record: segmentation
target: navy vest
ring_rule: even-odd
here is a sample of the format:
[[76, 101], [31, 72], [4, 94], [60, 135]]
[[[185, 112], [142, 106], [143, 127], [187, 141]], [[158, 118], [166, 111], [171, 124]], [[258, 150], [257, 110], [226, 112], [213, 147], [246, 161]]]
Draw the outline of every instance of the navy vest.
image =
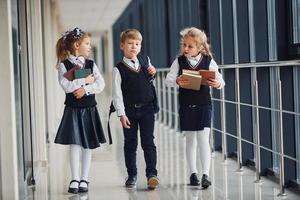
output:
[[154, 98], [153, 89], [152, 91], [151, 85], [149, 80], [150, 78], [148, 74], [147, 69], [148, 66], [143, 66], [147, 63], [143, 61], [148, 58], [141, 58], [141, 56], [138, 56], [138, 58], [140, 65], [139, 69], [137, 71], [133, 69], [124, 62], [119, 62], [116, 66], [118, 69], [120, 73], [121, 77], [121, 87], [123, 98], [124, 104], [125, 106], [129, 106], [135, 104], [147, 104], [152, 102]]
[[[210, 89], [209, 86], [203, 85], [201, 85], [201, 89], [198, 91], [188, 89], [180, 88], [179, 89], [179, 104], [183, 106], [186, 105], [211, 105]], [[204, 56], [202, 58], [193, 69], [188, 60], [185, 56], [179, 56], [178, 58], [179, 68], [178, 75], [181, 75], [183, 69], [193, 70], [197, 70], [203, 69], [208, 70], [211, 61], [211, 57], [202, 55]]]
[[[95, 98], [95, 94], [87, 95], [89, 96], [85, 95], [82, 98], [78, 99], [72, 94], [74, 93], [66, 93], [65, 104], [66, 106], [75, 107], [83, 107], [81, 108], [88, 107], [92, 107], [97, 105]], [[85, 59], [85, 68], [91, 68], [91, 69], [93, 73], [93, 66], [94, 64], [92, 60]], [[63, 61], [63, 62], [68, 72], [71, 68], [72, 70], [73, 64], [67, 59]]]

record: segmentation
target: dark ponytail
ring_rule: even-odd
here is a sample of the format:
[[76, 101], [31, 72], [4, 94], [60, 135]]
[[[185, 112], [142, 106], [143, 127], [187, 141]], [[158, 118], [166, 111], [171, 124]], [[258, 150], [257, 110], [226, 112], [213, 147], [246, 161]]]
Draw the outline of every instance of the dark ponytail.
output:
[[68, 50], [66, 49], [66, 45], [64, 43], [64, 37], [61, 37], [57, 42], [56, 47], [56, 51], [57, 61], [56, 65], [57, 67], [59, 63], [64, 60], [68, 58], [69, 54]]
[[74, 43], [77, 42], [81, 43], [84, 38], [89, 37], [87, 33], [76, 27], [71, 31], [66, 31], [63, 35], [57, 42], [56, 47], [56, 51], [57, 61], [56, 66], [58, 66], [58, 64], [68, 58], [69, 54], [74, 53]]

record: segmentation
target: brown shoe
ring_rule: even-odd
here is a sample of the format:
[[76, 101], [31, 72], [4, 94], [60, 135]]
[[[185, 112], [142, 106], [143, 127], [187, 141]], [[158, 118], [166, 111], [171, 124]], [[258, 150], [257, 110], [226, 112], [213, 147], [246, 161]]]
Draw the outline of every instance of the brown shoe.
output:
[[149, 177], [147, 182], [148, 188], [148, 189], [153, 190], [159, 185], [159, 178], [158, 180], [157, 176], [153, 176]]

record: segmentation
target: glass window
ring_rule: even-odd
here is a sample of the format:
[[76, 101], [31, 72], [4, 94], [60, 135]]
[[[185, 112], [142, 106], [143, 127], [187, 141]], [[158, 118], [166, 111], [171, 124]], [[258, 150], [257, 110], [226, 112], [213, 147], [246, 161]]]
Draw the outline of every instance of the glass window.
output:
[[292, 0], [292, 21], [293, 41], [294, 44], [299, 44], [300, 42], [300, 21], [299, 17], [300, 13], [300, 0]]

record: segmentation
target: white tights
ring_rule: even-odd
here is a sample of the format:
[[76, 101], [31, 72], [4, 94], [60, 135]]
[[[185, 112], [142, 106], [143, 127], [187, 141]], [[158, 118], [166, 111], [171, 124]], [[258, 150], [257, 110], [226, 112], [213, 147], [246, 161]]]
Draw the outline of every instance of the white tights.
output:
[[210, 175], [209, 174], [209, 172], [211, 160], [211, 152], [209, 140], [210, 132], [210, 128], [204, 128], [204, 130], [200, 131], [185, 131], [186, 139], [186, 152], [187, 160], [190, 170], [191, 173], [198, 173], [197, 166], [196, 168], [197, 154], [197, 149], [199, 148], [200, 153], [200, 157], [202, 169], [202, 174]]
[[[79, 145], [70, 145], [70, 162], [71, 168], [72, 180], [79, 180], [77, 181], [84, 180], [88, 181], [88, 177], [91, 161], [92, 153], [91, 149], [85, 149], [83, 148]], [[79, 173], [80, 157], [80, 153], [82, 153], [81, 162], [81, 179]], [[75, 188], [78, 187], [78, 183], [74, 182], [70, 185], [71, 188]], [[87, 187], [87, 184], [83, 182], [79, 185], [82, 187]]]

